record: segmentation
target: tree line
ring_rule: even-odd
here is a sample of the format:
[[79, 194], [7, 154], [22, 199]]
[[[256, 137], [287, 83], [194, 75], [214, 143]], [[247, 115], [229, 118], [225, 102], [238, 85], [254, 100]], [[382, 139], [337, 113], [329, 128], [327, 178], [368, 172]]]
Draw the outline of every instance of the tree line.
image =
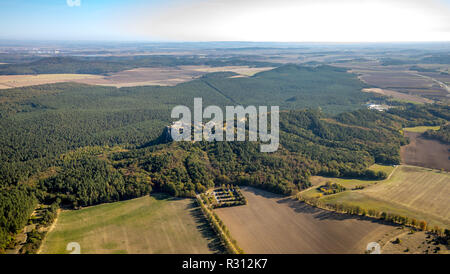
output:
[[236, 241], [232, 238], [230, 233], [226, 226], [222, 221], [217, 215], [217, 214], [207, 207], [203, 202], [201, 198], [197, 197], [196, 201], [200, 207], [205, 217], [208, 221], [210, 225], [216, 233], [219, 238], [229, 254], [244, 254], [244, 252], [238, 245]]
[[446, 124], [448, 125], [442, 125], [440, 129], [436, 131], [434, 130], [428, 130], [423, 133], [423, 135], [425, 138], [434, 139], [441, 141], [443, 143], [450, 144], [450, 124]]
[[402, 225], [407, 226], [425, 231], [430, 231], [434, 233], [439, 236], [449, 235], [449, 228], [442, 228], [436, 225], [431, 227], [425, 220], [420, 220], [406, 216], [391, 213], [375, 209], [367, 209], [362, 207], [358, 205], [352, 205], [344, 203], [336, 203], [338, 204], [324, 202], [316, 198], [308, 198], [301, 195], [297, 195], [297, 199], [310, 205], [335, 212], [361, 216], [365, 216], [393, 223]]

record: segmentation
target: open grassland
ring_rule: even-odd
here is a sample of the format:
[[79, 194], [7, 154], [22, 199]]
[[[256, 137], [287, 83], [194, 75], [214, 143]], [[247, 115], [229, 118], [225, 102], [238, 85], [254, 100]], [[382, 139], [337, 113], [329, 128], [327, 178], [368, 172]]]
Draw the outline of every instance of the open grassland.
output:
[[48, 235], [41, 249], [41, 253], [48, 254], [68, 253], [65, 246], [70, 242], [79, 242], [82, 254], [114, 253], [210, 253], [215, 251], [216, 239], [203, 219], [198, 207], [194, 206], [193, 199], [179, 199], [169, 198], [164, 195], [157, 195], [152, 197], [148, 196], [126, 201], [100, 205], [73, 211], [64, 211], [60, 214], [55, 227]]
[[400, 152], [403, 163], [410, 165], [412, 165], [445, 170], [450, 171], [450, 166], [449, 153], [450, 145], [444, 144], [436, 140], [423, 138], [419, 132], [415, 132], [405, 131], [404, 134], [409, 138], [410, 142], [408, 145], [402, 147]]
[[426, 221], [432, 225], [437, 225], [441, 227], [450, 227], [450, 205], [449, 201], [450, 193], [450, 174], [447, 172], [432, 170], [426, 168], [411, 166], [399, 166], [393, 173], [389, 179], [369, 186], [361, 190], [346, 191], [332, 195], [324, 196], [321, 200], [326, 203], [339, 204], [358, 205], [365, 209], [375, 209], [379, 211], [387, 212]]
[[311, 207], [292, 198], [288, 198], [252, 188], [243, 188], [242, 192], [248, 200], [248, 204], [243, 206], [217, 209], [215, 211], [228, 228], [241, 247], [247, 253], [363, 253], [368, 243], [377, 240], [390, 231], [395, 230], [394, 226], [382, 224], [377, 221], [366, 218], [334, 213]]

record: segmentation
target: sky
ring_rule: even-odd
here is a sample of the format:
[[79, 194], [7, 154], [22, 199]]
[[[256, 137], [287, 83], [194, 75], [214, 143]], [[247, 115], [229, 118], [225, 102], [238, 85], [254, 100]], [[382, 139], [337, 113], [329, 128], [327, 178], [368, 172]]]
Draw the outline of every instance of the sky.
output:
[[0, 39], [23, 40], [67, 40], [132, 41], [234, 41], [319, 42], [409, 42], [432, 41], [450, 41], [450, 0], [13, 0], [0, 0]]

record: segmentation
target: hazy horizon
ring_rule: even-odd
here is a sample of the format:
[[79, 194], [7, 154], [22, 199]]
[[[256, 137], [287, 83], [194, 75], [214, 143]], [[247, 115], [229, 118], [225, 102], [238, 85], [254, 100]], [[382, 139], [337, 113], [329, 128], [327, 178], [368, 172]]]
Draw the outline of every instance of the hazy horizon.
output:
[[270, 42], [297, 43], [397, 43], [450, 42], [450, 0], [399, 0], [395, 1], [381, 0], [368, 0], [364, 1], [348, 0], [337, 1], [325, 0], [278, 1], [268, 0], [176, 0], [168, 1], [154, 0], [150, 1], [138, 0], [44, 0], [39, 2], [22, 0], [0, 2], [0, 21], [3, 26], [0, 31], [0, 40], [27, 41], [43, 40], [62, 41], [106, 41], [129, 42]]

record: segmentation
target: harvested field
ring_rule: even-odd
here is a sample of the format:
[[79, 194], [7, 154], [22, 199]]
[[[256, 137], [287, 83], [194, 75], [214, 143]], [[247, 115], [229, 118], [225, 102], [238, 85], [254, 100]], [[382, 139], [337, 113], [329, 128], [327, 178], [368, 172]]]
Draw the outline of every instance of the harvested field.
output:
[[374, 88], [368, 88], [361, 90], [364, 92], [371, 92], [376, 93], [396, 99], [403, 101], [419, 103], [431, 103], [434, 101], [418, 96], [409, 94], [391, 90], [386, 89]]
[[447, 66], [446, 70], [444, 69], [441, 70], [447, 72], [443, 74], [442, 73], [430, 72], [420, 72], [421, 75], [427, 76], [432, 78], [438, 81], [448, 85], [450, 82], [450, 67]]
[[390, 71], [386, 70], [384, 71], [364, 71], [360, 77], [360, 79], [369, 84], [375, 86], [382, 88], [422, 88], [426, 89], [432, 87], [434, 83], [431, 79], [422, 77], [418, 75], [409, 72], [395, 71]]
[[450, 146], [442, 143], [436, 140], [428, 139], [421, 137], [421, 133], [417, 132], [413, 132], [405, 131], [404, 134], [409, 138], [410, 142], [408, 145], [401, 147], [401, 154], [402, 162], [406, 164], [431, 168], [438, 169], [442, 169], [450, 171], [450, 165], [449, 152]]
[[180, 199], [170, 198], [164, 195], [157, 195], [151, 197], [147, 196], [131, 200], [95, 206], [82, 209], [61, 212], [55, 227], [47, 236], [40, 251], [45, 254], [55, 254], [68, 253], [65, 246], [70, 242], [78, 242], [81, 247], [81, 253], [85, 254], [114, 253], [165, 253], [211, 253], [216, 251], [217, 241], [215, 235], [205, 221], [199, 208], [195, 207], [192, 199]]
[[450, 224], [450, 174], [446, 172], [442, 172], [435, 170], [430, 170], [425, 168], [410, 166], [400, 166], [394, 173], [390, 179], [383, 183], [372, 186], [361, 191], [363, 193], [374, 198], [389, 201], [418, 211], [422, 211], [441, 218], [445, 220]]
[[198, 72], [209, 73], [218, 72], [229, 71], [234, 72], [240, 75], [241, 76], [252, 76], [260, 72], [270, 70], [275, 68], [273, 67], [259, 67], [237, 66], [228, 66], [218, 67], [198, 66], [180, 66], [180, 68], [187, 70], [200, 71]]
[[376, 241], [390, 231], [395, 230], [394, 226], [386, 225], [367, 218], [334, 213], [312, 207], [291, 198], [284, 197], [253, 188], [243, 188], [242, 192], [248, 200], [248, 205], [229, 208], [223, 208], [214, 210], [224, 222], [239, 245], [247, 253], [364, 253], [366, 247], [369, 242]]
[[[381, 91], [372, 90], [372, 91], [394, 97], [394, 99], [409, 102], [429, 103], [432, 100], [446, 100], [449, 93], [449, 89], [448, 84], [445, 83], [446, 78], [441, 77], [437, 77], [438, 74], [419, 73], [412, 71], [407, 67], [388, 67], [383, 66], [379, 67], [354, 67], [351, 72], [358, 74], [358, 78], [369, 85], [382, 89]], [[418, 101], [414, 99], [410, 100], [395, 92], [405, 93], [407, 96], [424, 97], [430, 99], [427, 101], [422, 101], [423, 99]]]
[[386, 212], [426, 221], [431, 225], [437, 225], [441, 227], [450, 227], [450, 205], [449, 201], [450, 193], [450, 173], [443, 171], [431, 170], [427, 168], [402, 165], [396, 168], [389, 179], [368, 185], [365, 189], [359, 190], [346, 191], [332, 195], [324, 196], [321, 200], [326, 203], [356, 205], [366, 209], [375, 209], [381, 212]]
[[196, 71], [169, 67], [171, 68], [140, 68], [123, 71], [96, 79], [89, 79], [78, 81], [77, 82], [88, 84], [97, 85], [121, 87], [141, 86], [150, 85], [173, 86], [177, 85], [177, 84], [189, 81], [204, 74]]
[[154, 68], [139, 68], [123, 71], [105, 76], [101, 75], [77, 74], [52, 74], [30, 75], [12, 75], [0, 76], [0, 89], [55, 83], [62, 82], [75, 82], [93, 85], [112, 86], [119, 87], [145, 86], [148, 85], [173, 86], [197, 78], [205, 74], [213, 72], [230, 71], [240, 74], [237, 76], [246, 77], [251, 76], [259, 72], [272, 69], [272, 67], [258, 68], [253, 68], [245, 66], [228, 66], [220, 67], [198, 66], [182, 66], [178, 67]]
[[20, 87], [38, 85], [53, 83], [65, 82], [84, 81], [91, 81], [95, 79], [101, 79], [102, 76], [97, 75], [81, 74], [42, 74], [38, 75], [0, 75], [0, 89], [6, 89]]

